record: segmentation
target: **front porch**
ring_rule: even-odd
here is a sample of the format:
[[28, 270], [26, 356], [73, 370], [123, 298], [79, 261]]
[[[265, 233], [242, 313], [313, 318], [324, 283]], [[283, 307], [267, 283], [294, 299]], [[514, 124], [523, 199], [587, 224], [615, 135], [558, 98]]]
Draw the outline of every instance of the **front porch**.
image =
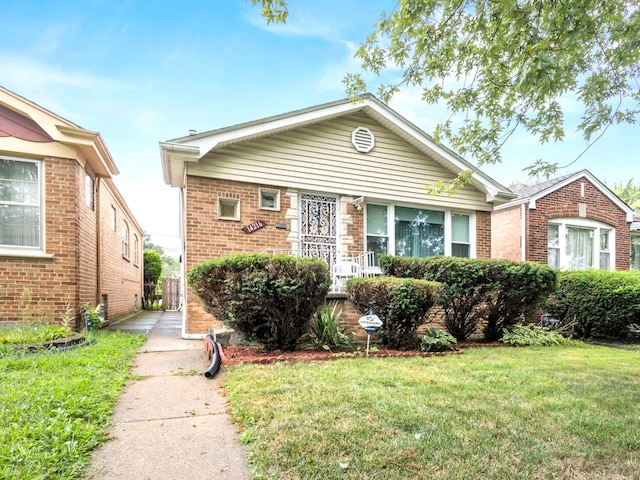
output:
[[331, 294], [340, 294], [345, 292], [346, 282], [351, 278], [360, 278], [377, 276], [381, 274], [381, 270], [376, 264], [375, 252], [341, 252], [333, 249], [319, 248], [307, 248], [304, 250], [288, 250], [266, 249], [262, 251], [262, 253], [287, 255], [299, 257], [313, 257], [325, 261], [328, 265], [332, 280]]

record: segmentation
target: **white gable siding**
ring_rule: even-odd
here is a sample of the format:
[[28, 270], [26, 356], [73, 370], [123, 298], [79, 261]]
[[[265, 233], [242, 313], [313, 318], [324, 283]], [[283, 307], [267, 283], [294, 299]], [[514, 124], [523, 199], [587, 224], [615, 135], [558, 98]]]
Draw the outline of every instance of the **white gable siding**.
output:
[[[455, 196], [428, 196], [425, 190], [425, 185], [441, 180], [451, 180], [454, 175], [386, 129], [361, 113], [347, 117], [329, 121], [260, 139], [232, 145], [211, 152], [196, 164], [187, 164], [187, 174], [192, 175], [250, 182], [346, 195], [365, 196], [369, 199], [375, 199], [474, 210], [491, 210], [491, 206], [485, 202], [485, 194], [468, 185]], [[375, 137], [375, 147], [368, 153], [357, 153], [351, 142], [351, 133], [358, 126], [369, 128]]]

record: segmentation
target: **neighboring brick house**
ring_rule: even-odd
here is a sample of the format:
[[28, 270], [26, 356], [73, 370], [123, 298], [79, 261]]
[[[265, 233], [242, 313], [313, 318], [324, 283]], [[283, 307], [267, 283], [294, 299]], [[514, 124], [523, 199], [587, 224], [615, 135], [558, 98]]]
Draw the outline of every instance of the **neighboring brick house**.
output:
[[142, 246], [143, 232], [111, 179], [119, 172], [99, 133], [84, 129], [0, 86], [0, 322], [35, 320], [58, 322], [68, 319], [77, 329], [83, 326], [82, 312], [87, 304], [93, 308], [100, 304], [104, 306], [105, 320], [109, 322], [139, 310], [141, 302], [143, 278]]
[[631, 225], [631, 240], [630, 263], [630, 268], [634, 270], [640, 270], [640, 210], [634, 210], [634, 221]]
[[[334, 293], [339, 296], [346, 277], [379, 274], [375, 254], [385, 252], [398, 255], [425, 256], [440, 254], [489, 259], [491, 251], [491, 213], [495, 205], [508, 201], [515, 196], [501, 185], [477, 170], [371, 95], [364, 95], [360, 101], [343, 100], [234, 126], [174, 139], [160, 144], [165, 183], [181, 189], [181, 235], [184, 241], [183, 264], [187, 272], [195, 265], [210, 258], [240, 252], [280, 252], [321, 258], [329, 264], [334, 280]], [[184, 330], [184, 336], [204, 334], [215, 320], [203, 310], [199, 300], [187, 289]], [[474, 170], [470, 184], [455, 195], [429, 196], [424, 186], [440, 181], [450, 181], [462, 170]], [[347, 306], [348, 315], [358, 317], [360, 313]]]
[[633, 220], [633, 210], [587, 170], [583, 170], [531, 186], [518, 185], [510, 188], [519, 196], [510, 202], [496, 207], [492, 215], [492, 257], [539, 262], [563, 269], [585, 269], [589, 268], [615, 270], [625, 270], [630, 268], [630, 224]]

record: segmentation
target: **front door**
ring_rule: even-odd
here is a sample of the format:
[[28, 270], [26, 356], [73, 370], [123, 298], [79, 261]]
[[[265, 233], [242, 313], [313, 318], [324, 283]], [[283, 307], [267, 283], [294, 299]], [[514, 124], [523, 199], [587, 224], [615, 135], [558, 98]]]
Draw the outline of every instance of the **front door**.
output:
[[329, 195], [302, 194], [300, 201], [300, 255], [304, 257], [314, 257], [326, 261], [331, 270], [336, 263], [338, 238], [337, 231], [337, 217], [338, 207], [337, 198]]

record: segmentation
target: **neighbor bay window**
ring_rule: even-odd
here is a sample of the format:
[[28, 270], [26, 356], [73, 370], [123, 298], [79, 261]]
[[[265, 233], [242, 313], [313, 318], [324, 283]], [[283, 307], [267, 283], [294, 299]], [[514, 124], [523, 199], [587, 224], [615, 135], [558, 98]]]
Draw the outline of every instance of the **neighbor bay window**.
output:
[[640, 270], [640, 235], [632, 235], [631, 238], [630, 264], [630, 268], [634, 270]]
[[31, 160], [0, 157], [0, 248], [25, 247], [33, 249], [41, 248], [41, 200], [40, 196], [41, 182], [40, 162]]
[[600, 223], [583, 219], [557, 219], [548, 224], [548, 263], [551, 267], [573, 270], [595, 269], [610, 270], [615, 263], [613, 257], [615, 239], [614, 230]]
[[463, 257], [471, 257], [473, 253], [472, 244], [472, 215], [441, 210], [391, 205], [366, 204], [366, 236], [367, 250], [378, 253], [387, 253], [399, 256], [418, 257], [425, 257], [439, 255], [447, 255]]

